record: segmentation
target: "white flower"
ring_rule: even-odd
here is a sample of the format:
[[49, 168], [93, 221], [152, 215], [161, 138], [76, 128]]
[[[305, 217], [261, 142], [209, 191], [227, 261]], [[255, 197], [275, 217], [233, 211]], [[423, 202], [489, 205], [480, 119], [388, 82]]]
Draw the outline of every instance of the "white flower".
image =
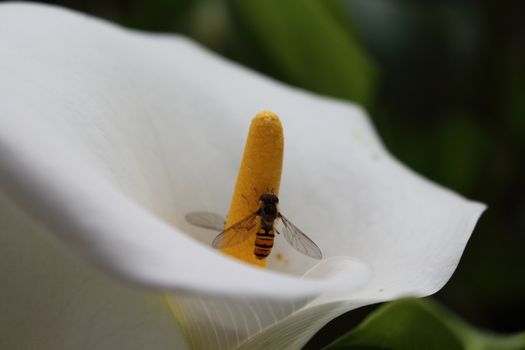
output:
[[[134, 32], [59, 8], [16, 3], [0, 5], [0, 226], [0, 349], [180, 349], [186, 347], [201, 349], [298, 349], [332, 318], [357, 307], [406, 295], [424, 296], [438, 291], [452, 274], [484, 205], [468, 201], [418, 176], [391, 157], [383, 147], [364, 112], [354, 105], [296, 90], [222, 59], [182, 37]], [[285, 242], [279, 240], [272, 256], [280, 252], [286, 259], [271, 258], [267, 271], [251, 267], [217, 253], [208, 246], [214, 233], [192, 227], [183, 220], [186, 213], [199, 210], [226, 213], [251, 115], [266, 107], [280, 115], [285, 131], [286, 143], [280, 207], [319, 245], [327, 258], [318, 264], [292, 251]]]

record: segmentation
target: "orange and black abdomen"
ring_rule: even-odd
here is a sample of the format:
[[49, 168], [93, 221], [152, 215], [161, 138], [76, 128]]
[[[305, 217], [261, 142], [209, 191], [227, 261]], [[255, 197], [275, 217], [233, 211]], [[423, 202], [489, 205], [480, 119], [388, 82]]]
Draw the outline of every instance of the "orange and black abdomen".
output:
[[274, 238], [274, 232], [272, 228], [268, 228], [260, 227], [258, 232], [256, 236], [254, 252], [255, 256], [259, 259], [263, 259], [267, 257], [270, 253], [273, 246]]

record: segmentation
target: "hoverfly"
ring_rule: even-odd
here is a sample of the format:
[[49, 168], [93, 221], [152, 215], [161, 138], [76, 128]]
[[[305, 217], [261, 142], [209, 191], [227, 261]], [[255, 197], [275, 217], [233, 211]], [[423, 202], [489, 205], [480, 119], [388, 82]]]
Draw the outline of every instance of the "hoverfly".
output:
[[298, 251], [306, 255], [316, 259], [322, 259], [322, 253], [319, 247], [297, 227], [293, 224], [277, 209], [278, 197], [272, 193], [268, 192], [261, 195], [259, 199], [259, 208], [255, 211], [238, 222], [230, 226], [223, 230], [224, 224], [224, 220], [218, 215], [210, 213], [202, 212], [191, 213], [186, 215], [186, 220], [190, 223], [196, 226], [221, 231], [213, 241], [212, 246], [215, 248], [221, 248], [233, 246], [241, 243], [250, 237], [253, 229], [258, 225], [254, 248], [254, 254], [257, 259], [264, 259], [270, 254], [274, 241], [275, 233], [280, 234], [275, 225], [278, 221], [282, 222], [283, 230], [283, 235], [290, 245]]

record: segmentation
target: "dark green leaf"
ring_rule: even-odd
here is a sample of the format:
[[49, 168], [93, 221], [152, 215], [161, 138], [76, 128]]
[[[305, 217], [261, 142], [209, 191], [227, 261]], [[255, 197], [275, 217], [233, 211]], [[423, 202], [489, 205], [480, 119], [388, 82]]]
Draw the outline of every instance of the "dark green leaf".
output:
[[513, 336], [497, 336], [481, 332], [473, 328], [436, 303], [428, 299], [402, 299], [385, 305], [373, 313], [355, 329], [326, 348], [327, 349], [368, 349], [403, 350], [417, 349], [478, 350], [525, 350], [525, 333]]
[[342, 17], [334, 15], [343, 12], [335, 10], [336, 3], [331, 1], [291, 1], [269, 0], [230, 0], [229, 4], [237, 24], [241, 27], [240, 34], [245, 36], [245, 40], [252, 39], [251, 48], [267, 59], [278, 76], [293, 84], [321, 93], [348, 99], [364, 104], [370, 100], [373, 87], [374, 69], [355, 37], [350, 27], [346, 26]]

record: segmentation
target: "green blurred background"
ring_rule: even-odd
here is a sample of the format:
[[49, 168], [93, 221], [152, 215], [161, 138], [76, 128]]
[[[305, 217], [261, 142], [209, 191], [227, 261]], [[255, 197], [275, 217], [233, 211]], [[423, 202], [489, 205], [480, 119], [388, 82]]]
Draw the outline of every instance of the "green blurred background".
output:
[[[398, 158], [418, 172], [470, 198], [487, 203], [489, 208], [482, 218], [451, 281], [434, 297], [463, 318], [480, 328], [503, 333], [525, 331], [525, 2], [521, 1], [409, 0], [307, 0], [301, 1], [267, 0], [65, 0], [44, 2], [62, 5], [133, 28], [150, 31], [184, 33], [224, 56], [288, 83], [320, 93], [358, 102], [367, 108], [386, 145]], [[348, 330], [372, 310], [372, 306], [345, 315], [333, 321], [307, 345], [306, 349], [317, 349]]]

